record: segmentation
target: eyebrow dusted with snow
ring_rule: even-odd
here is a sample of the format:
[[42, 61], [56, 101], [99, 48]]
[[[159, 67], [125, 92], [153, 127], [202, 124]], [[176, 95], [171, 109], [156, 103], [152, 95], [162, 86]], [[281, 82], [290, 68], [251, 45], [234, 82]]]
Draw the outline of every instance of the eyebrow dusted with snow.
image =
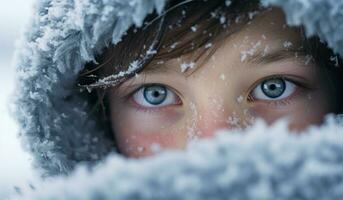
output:
[[172, 68], [174, 67], [168, 66], [167, 62], [160, 62], [162, 61], [155, 63], [151, 63], [149, 64], [145, 67], [144, 67], [140, 73], [161, 73], [173, 71], [177, 71]]
[[198, 66], [199, 65], [195, 62], [191, 61], [184, 61], [177, 64], [179, 67], [175, 67], [175, 65], [174, 64], [169, 62], [170, 61], [164, 61], [166, 62], [162, 62], [152, 63], [146, 66], [140, 73], [149, 74], [156, 74], [170, 72], [181, 73], [183, 74], [187, 72], [187, 74], [192, 71], [195, 70]]
[[[242, 50], [240, 53], [240, 61], [245, 63], [260, 64], [267, 64], [283, 60], [290, 59], [304, 59], [304, 63], [307, 65], [312, 59], [312, 57], [306, 51], [303, 46], [296, 45], [289, 41], [285, 41], [282, 45], [278, 45], [278, 46], [274, 48], [267, 45], [262, 47], [261, 42], [257, 42], [253, 47], [247, 50]], [[175, 65], [167, 61], [160, 61], [153, 63], [148, 64], [140, 73], [149, 74], [161, 74], [169, 72], [181, 73], [185, 73], [190, 74], [198, 68], [199, 63], [190, 61], [185, 61], [178, 64], [179, 68], [175, 68]], [[205, 64], [207, 60], [205, 58], [201, 65]]]
[[281, 47], [274, 49], [270, 49], [266, 48], [262, 49], [261, 48], [257, 49], [256, 50], [255, 52], [245, 57], [244, 52], [245, 51], [241, 52], [241, 61], [244, 62], [256, 64], [267, 64], [287, 59], [305, 58], [305, 59], [309, 61], [305, 61], [305, 63], [308, 63], [310, 60], [310, 58], [307, 58], [309, 56], [306, 52], [304, 48], [300, 47], [287, 46], [289, 47]]

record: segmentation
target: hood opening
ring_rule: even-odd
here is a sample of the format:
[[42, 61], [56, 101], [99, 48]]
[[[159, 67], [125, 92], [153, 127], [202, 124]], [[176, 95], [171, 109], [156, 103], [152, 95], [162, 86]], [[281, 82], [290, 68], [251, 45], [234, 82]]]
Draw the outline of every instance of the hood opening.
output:
[[[119, 45], [125, 34], [136, 29], [131, 26], [144, 27], [144, 19], [153, 12], [160, 13], [169, 8], [166, 1], [136, 1], [118, 2], [114, 1], [95, 3], [88, 1], [62, 2], [51, 0], [38, 3], [36, 18], [32, 23], [32, 27], [25, 35], [25, 43], [20, 51], [20, 59], [17, 65], [20, 73], [18, 81], [17, 108], [16, 117], [21, 125], [21, 132], [25, 143], [29, 144], [29, 150], [35, 154], [35, 164], [47, 175], [56, 175], [70, 172], [79, 163], [87, 162], [92, 163], [103, 159], [111, 152], [117, 151], [115, 148], [113, 134], [109, 133], [108, 120], [102, 120], [104, 112], [100, 111], [93, 114], [94, 105], [98, 102], [98, 94], [94, 92], [90, 94], [84, 93], [79, 93], [80, 88], [74, 88], [79, 73], [92, 62], [99, 64], [96, 59], [110, 43]], [[332, 2], [324, 1], [317, 1], [307, 5], [301, 1], [289, 1], [263, 0], [261, 4], [281, 7], [285, 11], [287, 22], [291, 25], [303, 25], [308, 36], [315, 34], [322, 40], [326, 41], [333, 51], [341, 55], [343, 54], [340, 19], [343, 14], [337, 10]], [[131, 66], [131, 75], [140, 70], [139, 65], [128, 58], [131, 62], [117, 64], [122, 67]], [[332, 57], [332, 65], [342, 65], [341, 57]], [[341, 85], [341, 79], [337, 77], [335, 85]], [[205, 45], [209, 42], [203, 39], [199, 46]], [[226, 1], [222, 4], [229, 4], [230, 1]], [[234, 5], [239, 2], [231, 1]], [[341, 71], [341, 69], [333, 68], [334, 70]], [[337, 101], [341, 102], [341, 95]], [[341, 72], [336, 75], [341, 77]], [[134, 48], [134, 42], [130, 47]], [[142, 56], [141, 51], [137, 55]], [[145, 52], [150, 49], [146, 47]], [[131, 55], [133, 59], [136, 55]]]

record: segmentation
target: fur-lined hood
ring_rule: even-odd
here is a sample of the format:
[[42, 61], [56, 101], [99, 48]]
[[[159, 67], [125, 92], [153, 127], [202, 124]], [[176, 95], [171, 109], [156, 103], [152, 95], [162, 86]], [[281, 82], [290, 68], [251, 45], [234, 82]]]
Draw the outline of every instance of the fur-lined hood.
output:
[[[105, 47], [111, 44], [116, 44], [131, 26], [141, 26], [145, 17], [152, 12], [162, 13], [167, 2], [162, 0], [38, 0], [32, 21], [25, 34], [17, 54], [17, 71], [18, 77], [16, 95], [16, 109], [14, 114], [20, 125], [20, 134], [24, 143], [33, 154], [35, 166], [42, 170], [43, 175], [51, 175], [68, 174], [79, 163], [97, 163], [113, 152], [112, 143], [105, 137], [105, 132], [95, 119], [88, 120], [91, 106], [74, 86], [78, 75], [86, 63], [95, 61], [95, 56], [100, 54]], [[205, 152], [192, 150], [192, 155], [188, 152], [173, 154], [164, 161], [181, 163], [168, 175], [154, 183], [154, 172], [137, 180], [148, 185], [154, 185], [163, 192], [170, 188], [167, 199], [187, 199], [180, 196], [183, 192], [174, 185], [179, 181], [191, 190], [193, 197], [188, 199], [209, 199], [209, 194], [220, 194], [217, 199], [227, 199], [231, 193], [235, 199], [244, 199], [246, 190], [264, 190], [266, 196], [257, 199], [312, 199], [313, 195], [322, 194], [329, 188], [335, 196], [329, 197], [343, 197], [337, 185], [343, 186], [343, 127], [337, 122], [333, 120], [321, 129], [311, 131], [318, 135], [308, 134], [295, 139], [293, 135], [267, 139], [271, 135], [245, 136], [249, 140], [236, 147], [232, 141], [225, 145], [218, 138], [201, 145], [214, 151], [206, 153], [207, 159], [201, 156]], [[343, 55], [343, 1], [319, 0], [308, 1], [304, 0], [262, 0], [263, 5], [280, 6], [286, 12], [287, 22], [291, 25], [304, 25], [307, 35], [316, 34], [330, 46], [336, 53]], [[93, 177], [108, 176], [115, 179], [112, 184], [125, 180], [125, 174], [130, 181], [138, 169], [133, 166], [143, 164], [142, 169], [148, 169], [149, 165], [161, 178], [166, 171], [162, 158], [158, 157], [149, 163], [148, 161], [127, 161], [121, 158], [113, 158], [102, 167], [97, 167]], [[145, 188], [147, 193], [141, 192], [133, 185], [126, 191], [132, 191], [130, 199], [158, 199], [148, 193], [154, 190]], [[317, 176], [312, 177], [317, 183], [310, 184], [312, 178], [289, 179], [292, 174], [311, 174], [311, 167], [319, 167]], [[268, 129], [266, 126], [256, 125], [249, 132], [284, 132], [285, 128]], [[292, 155], [288, 165], [280, 163], [276, 158], [283, 152]], [[214, 164], [197, 171], [195, 163], [207, 161]], [[311, 185], [307, 190], [298, 190], [294, 181], [287, 185], [288, 180], [297, 180], [301, 188], [307, 183]], [[279, 183], [281, 193], [274, 193], [268, 190]], [[225, 173], [231, 173], [230, 169], [239, 170], [227, 179], [221, 179]], [[212, 182], [207, 190], [199, 190], [208, 181]], [[283, 151], [270, 149], [271, 143], [279, 144], [273, 148], [282, 148]], [[103, 173], [111, 167], [119, 172]], [[221, 165], [213, 163], [219, 158], [218, 162], [225, 160], [226, 164]], [[319, 152], [316, 148], [327, 151], [327, 157]], [[242, 152], [245, 157], [238, 158], [234, 155]], [[176, 178], [183, 175], [191, 176], [187, 179]], [[92, 191], [90, 184], [82, 190]], [[59, 189], [74, 192], [60, 186], [55, 186]], [[233, 177], [244, 173], [250, 176]], [[240, 168], [245, 162], [249, 168]], [[192, 177], [186, 169], [194, 171]], [[319, 134], [320, 130], [328, 132], [327, 134]], [[291, 194], [278, 197], [283, 192]], [[176, 182], [168, 182], [168, 177]], [[281, 170], [286, 173], [278, 175]], [[241, 195], [234, 191], [242, 191]], [[299, 148], [288, 147], [295, 145]], [[78, 199], [75, 195], [71, 199]], [[227, 170], [223, 169], [227, 164]], [[259, 186], [259, 180], [263, 180]]]
[[112, 150], [111, 143], [105, 140], [104, 132], [93, 120], [87, 120], [92, 107], [75, 88], [75, 83], [79, 72], [87, 62], [94, 61], [94, 56], [111, 43], [116, 44], [131, 25], [141, 26], [145, 16], [154, 11], [162, 12], [164, 1], [158, 0], [145, 0], [123, 1], [112, 0], [108, 1], [79, 0], [67, 1], [43, 0], [38, 1], [32, 23], [25, 35], [24, 41], [18, 56], [19, 61], [17, 65], [19, 78], [16, 104], [17, 108], [15, 115], [18, 119], [21, 126], [21, 134], [34, 155], [36, 165], [50, 175], [66, 173], [72, 169], [78, 162], [89, 162], [101, 159]]

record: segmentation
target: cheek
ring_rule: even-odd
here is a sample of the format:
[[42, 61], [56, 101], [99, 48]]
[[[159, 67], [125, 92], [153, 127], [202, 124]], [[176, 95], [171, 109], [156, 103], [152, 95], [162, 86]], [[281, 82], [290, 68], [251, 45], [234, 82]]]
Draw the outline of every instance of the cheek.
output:
[[152, 113], [146, 113], [138, 111], [134, 111], [129, 108], [123, 108], [124, 112], [117, 111], [111, 115], [112, 126], [112, 130], [116, 139], [117, 147], [122, 154], [128, 157], [134, 157], [136, 158], [148, 156], [153, 154], [160, 150], [167, 149], [183, 149], [186, 145], [186, 137], [181, 127], [182, 117], [182, 113], [175, 111], [167, 111], [162, 114]]
[[180, 134], [170, 132], [166, 132], [162, 133], [160, 132], [155, 133], [139, 132], [138, 133], [126, 131], [125, 135], [120, 134], [116, 137], [117, 139], [118, 147], [124, 156], [137, 158], [149, 156], [159, 152], [159, 151], [167, 149], [183, 149], [185, 146], [185, 138]]
[[287, 104], [281, 106], [276, 109], [268, 107], [268, 105], [258, 105], [251, 109], [253, 114], [254, 112], [254, 116], [259, 117], [265, 120], [268, 124], [272, 124], [277, 120], [281, 118], [287, 118], [290, 124], [289, 129], [296, 131], [301, 131], [305, 129], [311, 125], [317, 125], [321, 123], [326, 114], [333, 112], [330, 99], [328, 95], [323, 93], [324, 92], [317, 92], [305, 95], [302, 97], [295, 100], [291, 103]]

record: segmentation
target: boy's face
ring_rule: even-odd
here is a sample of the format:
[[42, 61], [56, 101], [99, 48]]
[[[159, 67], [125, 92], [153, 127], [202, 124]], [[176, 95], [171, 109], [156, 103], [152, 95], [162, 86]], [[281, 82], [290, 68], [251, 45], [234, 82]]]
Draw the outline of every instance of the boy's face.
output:
[[301, 36], [299, 30], [285, 25], [284, 17], [281, 11], [277, 9], [271, 9], [261, 13], [246, 25], [238, 32], [221, 41], [213, 55], [203, 62], [193, 63], [192, 54], [161, 63], [157, 70], [147, 70], [127, 81], [117, 89], [111, 90], [109, 95], [112, 127], [120, 152], [129, 157], [140, 157], [150, 155], [161, 149], [180, 149], [185, 147], [188, 141], [197, 138], [212, 137], [216, 130], [222, 129], [243, 128], [251, 124], [257, 118], [263, 119], [270, 124], [281, 118], [287, 118], [290, 123], [290, 128], [294, 130], [301, 130], [312, 124], [319, 124], [326, 113], [333, 112], [332, 93], [326, 80], [325, 71], [316, 65], [310, 55], [305, 55], [301, 50]]

